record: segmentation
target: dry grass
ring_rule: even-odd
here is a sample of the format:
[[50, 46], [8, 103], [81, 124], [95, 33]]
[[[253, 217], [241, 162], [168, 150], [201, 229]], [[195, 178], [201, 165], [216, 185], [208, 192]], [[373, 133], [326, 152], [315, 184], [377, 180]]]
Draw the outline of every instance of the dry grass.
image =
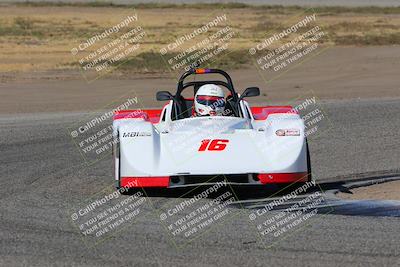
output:
[[[228, 17], [228, 24], [236, 33], [234, 41], [229, 47], [230, 53], [216, 64], [228, 68], [240, 67], [248, 63], [250, 59], [247, 55], [248, 49], [267, 37], [269, 33], [279, 32], [303, 16], [304, 9], [300, 7], [272, 7], [264, 6], [256, 8], [241, 4], [217, 5], [182, 5], [184, 6], [155, 4], [149, 5], [139, 5], [132, 7], [120, 7], [107, 4], [87, 5], [46, 5], [41, 3], [26, 5], [6, 5], [0, 6], [0, 54], [2, 59], [0, 63], [0, 71], [24, 71], [73, 68], [77, 66], [76, 59], [71, 55], [70, 50], [84, 40], [120, 22], [126, 15], [131, 14], [135, 9], [139, 17], [139, 24], [146, 30], [147, 35], [141, 47], [140, 54], [130, 59], [123, 67], [136, 71], [141, 70], [144, 62], [153, 70], [166, 69], [158, 52], [161, 47], [178, 37], [192, 31], [218, 14], [226, 13]], [[317, 23], [326, 33], [329, 38], [324, 38], [321, 45], [387, 45], [400, 44], [400, 8], [352, 8], [326, 7], [308, 11], [317, 13]]]

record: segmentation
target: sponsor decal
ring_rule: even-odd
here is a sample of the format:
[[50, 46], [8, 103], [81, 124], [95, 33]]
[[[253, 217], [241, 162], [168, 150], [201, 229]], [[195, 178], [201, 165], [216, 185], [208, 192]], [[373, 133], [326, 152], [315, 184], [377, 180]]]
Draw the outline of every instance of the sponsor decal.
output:
[[277, 136], [300, 136], [300, 130], [298, 129], [279, 129], [275, 132]]
[[123, 137], [145, 137], [153, 135], [150, 133], [152, 132], [125, 132], [127, 133], [123, 133]]

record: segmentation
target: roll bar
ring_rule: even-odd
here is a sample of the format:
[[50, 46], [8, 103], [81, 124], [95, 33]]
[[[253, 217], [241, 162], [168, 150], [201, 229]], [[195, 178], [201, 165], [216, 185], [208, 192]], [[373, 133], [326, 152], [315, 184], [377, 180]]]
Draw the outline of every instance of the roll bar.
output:
[[238, 98], [237, 94], [234, 89], [232, 80], [231, 78], [225, 71], [218, 69], [196, 68], [198, 69], [191, 69], [182, 74], [178, 82], [176, 96], [180, 97], [183, 90], [187, 87], [194, 84], [195, 83], [200, 83], [198, 82], [190, 82], [184, 83], [184, 81], [188, 76], [200, 74], [209, 74], [214, 73], [221, 74], [226, 79], [226, 83], [221, 81], [220, 82], [216, 81], [210, 81], [206, 82], [206, 81], [203, 83], [218, 83], [226, 87], [230, 92], [234, 101], [237, 102]]

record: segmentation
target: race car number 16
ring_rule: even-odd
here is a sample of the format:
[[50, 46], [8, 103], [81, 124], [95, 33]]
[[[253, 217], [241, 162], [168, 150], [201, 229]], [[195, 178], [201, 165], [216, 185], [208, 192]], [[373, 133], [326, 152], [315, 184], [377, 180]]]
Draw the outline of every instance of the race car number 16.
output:
[[224, 150], [229, 142], [229, 140], [223, 139], [215, 139], [211, 140], [209, 139], [206, 139], [202, 140], [199, 148], [198, 151], [220, 151]]

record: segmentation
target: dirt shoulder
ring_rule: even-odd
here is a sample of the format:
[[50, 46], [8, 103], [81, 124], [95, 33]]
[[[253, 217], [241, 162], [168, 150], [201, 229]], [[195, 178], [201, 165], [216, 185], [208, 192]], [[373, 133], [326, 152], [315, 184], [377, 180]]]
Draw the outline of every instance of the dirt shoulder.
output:
[[[400, 98], [400, 46], [377, 46], [375, 47], [332, 47], [321, 54], [302, 64], [298, 65], [277, 78], [272, 79], [268, 73], [263, 73], [254, 67], [247, 69], [230, 71], [236, 90], [240, 92], [250, 86], [259, 86], [262, 92], [262, 96], [248, 99], [251, 103], [264, 104], [280, 102], [289, 104], [296, 99], [308, 96], [315, 96], [322, 100], [331, 100], [381, 98]], [[33, 72], [14, 75], [0, 84], [0, 113], [4, 114], [17, 113], [94, 110], [112, 106], [125, 101], [127, 97], [137, 96], [141, 107], [158, 107], [163, 105], [155, 100], [155, 93], [159, 90], [166, 90], [175, 91], [178, 77], [166, 75], [143, 75], [135, 74], [122, 77], [110, 75], [89, 83], [78, 73], [70, 73], [62, 71], [56, 73], [48, 72]]]
[[358, 188], [351, 190], [353, 194], [341, 193], [338, 194], [338, 197], [345, 199], [358, 200], [370, 199], [383, 200], [400, 200], [400, 181], [395, 181], [391, 182], [388, 182], [369, 186], [365, 187]]

